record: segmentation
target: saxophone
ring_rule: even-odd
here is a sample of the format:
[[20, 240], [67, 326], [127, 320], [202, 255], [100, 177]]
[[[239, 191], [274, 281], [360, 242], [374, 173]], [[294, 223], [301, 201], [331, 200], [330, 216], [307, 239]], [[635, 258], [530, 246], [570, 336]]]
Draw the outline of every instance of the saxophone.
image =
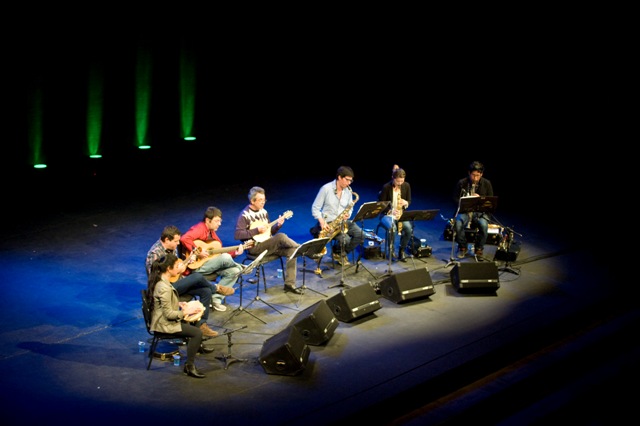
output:
[[402, 222], [398, 222], [403, 213], [403, 209], [399, 207], [400, 203], [402, 199], [400, 195], [398, 193], [397, 200], [394, 204], [393, 202], [392, 208], [390, 212], [390, 214], [396, 222], [397, 221], [398, 221], [397, 226], [397, 234], [401, 236], [403, 226]]
[[[328, 229], [324, 229], [320, 231], [318, 238], [330, 237], [331, 240], [336, 237], [339, 233], [343, 231], [343, 226], [346, 225], [346, 221], [350, 216], [350, 212], [359, 199], [359, 195], [355, 192], [352, 191], [352, 196], [355, 197], [347, 207], [338, 215], [334, 221], [328, 224]], [[345, 214], [349, 212], [349, 215]]]
[[[350, 216], [351, 211], [359, 199], [359, 196], [356, 192], [352, 191], [352, 197], [355, 197], [346, 208], [337, 216], [335, 220], [328, 224], [328, 229], [323, 229], [318, 233], [318, 238], [322, 238], [329, 237], [331, 240], [341, 232], [347, 230], [347, 220]], [[320, 258], [326, 254], [327, 250], [326, 245], [318, 255]], [[349, 212], [349, 215], [345, 214]]]

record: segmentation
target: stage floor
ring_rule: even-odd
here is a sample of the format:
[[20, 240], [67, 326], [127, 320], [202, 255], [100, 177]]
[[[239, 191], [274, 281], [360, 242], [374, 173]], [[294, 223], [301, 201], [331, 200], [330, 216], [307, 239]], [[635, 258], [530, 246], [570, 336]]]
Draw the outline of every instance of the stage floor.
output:
[[[225, 335], [206, 341], [216, 352], [198, 356], [197, 368], [207, 376], [200, 380], [184, 376], [181, 369], [157, 358], [146, 371], [147, 353], [138, 353], [138, 341], [149, 341], [140, 310], [140, 289], [146, 288], [145, 255], [165, 225], [174, 224], [184, 231], [200, 219], [207, 205], [220, 206], [225, 219], [219, 232], [226, 245], [238, 244], [232, 239], [236, 216], [245, 205], [249, 186], [178, 194], [172, 202], [128, 197], [116, 202], [97, 200], [82, 208], [69, 206], [43, 209], [44, 218], [8, 225], [2, 244], [3, 289], [0, 373], [4, 390], [1, 404], [9, 425], [58, 420], [96, 424], [142, 421], [237, 425], [314, 425], [358, 423], [377, 417], [376, 424], [442, 424], [471, 418], [492, 423], [528, 424], [555, 419], [589, 420], [591, 424], [608, 421], [633, 406], [617, 385], [619, 378], [637, 374], [638, 346], [631, 334], [640, 320], [631, 283], [616, 280], [610, 263], [588, 247], [579, 247], [541, 224], [522, 220], [516, 211], [496, 213], [502, 224], [517, 230], [521, 249], [514, 263], [496, 262], [500, 288], [490, 293], [460, 293], [451, 283], [451, 262], [452, 244], [442, 236], [451, 207], [443, 198], [423, 196], [413, 200], [412, 210], [440, 209], [441, 217], [414, 223], [416, 238], [425, 239], [433, 255], [390, 264], [384, 259], [362, 259], [361, 265], [342, 269], [325, 256], [320, 264], [322, 275], [316, 274], [314, 260], [298, 261], [298, 284], [309, 287], [303, 296], [283, 292], [282, 282], [275, 274], [280, 262], [266, 263], [267, 292], [260, 286], [260, 300], [255, 300], [257, 285], [244, 286], [241, 312], [239, 292], [227, 298], [227, 312], [212, 312], [208, 324], [219, 331], [233, 330], [231, 348]], [[298, 313], [316, 303], [358, 286], [377, 284], [391, 276], [403, 282], [428, 277], [435, 291], [431, 296], [399, 303], [379, 295], [380, 309], [349, 322], [341, 321], [328, 341], [320, 345], [309, 345], [309, 356], [298, 375], [268, 374], [258, 361], [266, 340], [284, 330]], [[310, 180], [279, 188], [266, 187], [270, 219], [289, 209], [295, 213], [282, 230], [299, 243], [312, 239], [308, 230], [314, 225], [309, 208], [323, 180]], [[375, 201], [379, 187], [358, 186], [359, 202]], [[497, 245], [486, 247], [482, 263], [493, 263]], [[227, 365], [219, 358], [229, 352], [240, 361]], [[377, 218], [364, 222], [364, 229], [376, 229]], [[470, 266], [478, 261], [469, 255], [458, 262]]]

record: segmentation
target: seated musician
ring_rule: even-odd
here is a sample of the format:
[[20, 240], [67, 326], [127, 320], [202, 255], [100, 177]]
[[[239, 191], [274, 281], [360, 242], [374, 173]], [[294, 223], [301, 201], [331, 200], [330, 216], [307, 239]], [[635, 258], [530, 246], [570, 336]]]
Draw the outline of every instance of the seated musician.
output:
[[[191, 252], [197, 247], [202, 248], [197, 256], [197, 260], [188, 266], [194, 271], [206, 275], [216, 274], [220, 277], [219, 286], [234, 287], [243, 268], [241, 264], [235, 263], [234, 258], [242, 254], [245, 247], [241, 245], [228, 247], [222, 247], [222, 242], [216, 232], [222, 224], [222, 213], [219, 208], [211, 206], [206, 209], [202, 220], [194, 225], [179, 238], [182, 249]], [[212, 302], [214, 309], [225, 312], [226, 308], [220, 300], [214, 298]]]
[[[409, 246], [413, 233], [412, 223], [409, 221], [397, 222], [404, 210], [406, 210], [411, 202], [411, 188], [409, 183], [405, 181], [406, 177], [406, 171], [395, 164], [392, 169], [392, 180], [384, 184], [379, 194], [379, 201], [390, 201], [389, 205], [381, 214], [380, 220], [385, 228], [389, 230], [389, 248], [392, 253], [396, 232], [401, 234], [398, 252], [398, 261], [407, 262], [407, 256], [411, 256], [411, 248]], [[409, 254], [406, 253], [408, 247], [409, 249]]]
[[359, 249], [364, 241], [364, 232], [354, 221], [349, 220], [355, 204], [359, 198], [358, 194], [354, 192], [350, 186], [354, 178], [353, 168], [346, 166], [340, 166], [337, 170], [335, 179], [321, 186], [311, 206], [312, 217], [318, 221], [310, 231], [314, 237], [328, 237], [335, 240], [332, 251], [332, 256], [334, 261], [344, 266], [349, 266], [348, 254], [354, 250], [358, 255], [358, 260], [363, 256]]
[[263, 188], [254, 185], [248, 193], [249, 204], [239, 213], [236, 223], [234, 238], [242, 242], [255, 241], [254, 245], [248, 250], [250, 254], [257, 256], [265, 250], [268, 250], [268, 255], [287, 256], [284, 291], [301, 294], [303, 290], [296, 288], [297, 266], [297, 258], [289, 259], [299, 245], [286, 234], [280, 231], [285, 220], [291, 217], [292, 212], [286, 212], [273, 221], [269, 223], [269, 214], [264, 207], [266, 202], [266, 194]]
[[[458, 246], [457, 258], [464, 258], [468, 250], [465, 228], [470, 224], [478, 229], [474, 246], [475, 255], [482, 257], [488, 234], [489, 217], [488, 213], [480, 212], [471, 212], [469, 213], [460, 213], [456, 216], [454, 226], [455, 236], [455, 240]], [[460, 197], [477, 196], [494, 196], [492, 185], [488, 179], [483, 177], [484, 170], [484, 166], [481, 162], [473, 161], [468, 168], [468, 175], [457, 182], [454, 190], [453, 199], [459, 207]]]

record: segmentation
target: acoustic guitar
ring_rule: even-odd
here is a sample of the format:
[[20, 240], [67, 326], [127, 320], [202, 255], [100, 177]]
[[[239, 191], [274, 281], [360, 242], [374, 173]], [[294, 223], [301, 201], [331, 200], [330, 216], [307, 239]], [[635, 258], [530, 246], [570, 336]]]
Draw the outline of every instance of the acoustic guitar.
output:
[[[253, 237], [253, 240], [259, 243], [263, 242], [267, 240], [271, 237], [271, 227], [277, 223], [279, 218], [269, 223], [262, 221], [256, 221], [251, 224], [250, 229], [256, 228], [260, 226], [266, 226], [266, 231], [257, 235]], [[290, 209], [282, 214], [283, 219], [290, 219], [293, 215], [293, 213]]]
[[195, 240], [193, 244], [197, 247], [192, 251], [201, 250], [209, 254], [209, 257], [197, 260], [189, 263], [188, 266], [189, 268], [194, 270], [199, 268], [203, 263], [212, 258], [222, 253], [226, 253], [237, 250], [241, 246], [245, 249], [250, 248], [254, 243], [251, 239], [241, 245], [234, 246], [228, 247], [222, 247], [220, 242], [216, 240], [207, 243], [201, 240]]
[[[196, 247], [185, 260], [182, 261], [182, 264], [187, 266], [193, 262], [197, 259], [197, 255], [201, 252], [201, 248], [200, 247]], [[168, 280], [172, 283], [176, 282], [182, 275], [183, 274], [179, 274], [174, 277], [172, 277]]]

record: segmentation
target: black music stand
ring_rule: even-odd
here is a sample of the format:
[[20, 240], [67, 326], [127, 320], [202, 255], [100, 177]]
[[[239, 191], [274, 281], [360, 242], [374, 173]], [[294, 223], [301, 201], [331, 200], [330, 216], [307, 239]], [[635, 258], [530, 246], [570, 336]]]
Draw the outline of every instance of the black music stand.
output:
[[325, 237], [321, 238], [316, 238], [307, 241], [298, 246], [294, 252], [289, 258], [289, 260], [302, 256], [303, 258], [303, 282], [301, 287], [299, 287], [302, 291], [296, 307], [298, 305], [301, 299], [304, 294], [304, 290], [308, 289], [316, 293], [326, 297], [327, 295], [313, 289], [306, 287], [306, 258], [317, 255], [325, 248], [326, 244], [330, 241], [330, 237]]
[[227, 353], [215, 358], [224, 361], [225, 364], [224, 369], [227, 370], [229, 365], [235, 362], [247, 362], [249, 359], [242, 359], [234, 357], [231, 352], [231, 348], [233, 344], [231, 339], [234, 332], [241, 330], [248, 327], [246, 325], [232, 330], [228, 330], [216, 337], [223, 335], [227, 335], [228, 340], [227, 347]]
[[369, 271], [361, 262], [361, 257], [364, 252], [364, 220], [377, 217], [386, 209], [390, 202], [388, 201], [374, 201], [362, 204], [353, 220], [354, 222], [360, 221], [363, 232], [363, 239], [361, 243], [361, 249], [356, 262], [356, 268], [355, 273], [357, 273], [360, 266], [362, 266], [375, 280], [376, 276]]
[[[243, 284], [241, 280], [241, 288], [239, 306], [231, 314], [222, 324], [222, 326], [232, 319], [236, 315], [242, 312], [248, 313], [252, 316], [265, 324], [268, 324], [266, 322], [248, 310], [249, 307], [256, 301], [260, 301], [264, 303], [276, 311], [282, 313], [272, 305], [260, 298], [259, 293], [260, 284], [258, 281], [257, 286], [256, 295], [252, 301], [245, 307], [242, 306]], [[260, 264], [263, 258], [267, 255], [268, 250], [265, 250], [261, 253], [248, 265], [238, 274], [238, 277], [252, 273]]]
[[496, 196], [471, 196], [467, 197], [461, 197], [460, 200], [459, 213], [481, 212], [492, 213], [496, 211], [497, 207], [498, 197]]
[[[398, 222], [407, 221], [411, 221], [413, 231], [411, 241], [411, 247], [414, 247], [415, 233], [414, 221], [427, 220], [431, 220], [437, 216], [439, 212], [439, 209], [435, 209], [431, 210], [414, 210], [410, 211], [406, 209], [398, 220]], [[415, 269], [415, 262], [413, 259], [416, 256], [412, 256], [412, 261]]]

